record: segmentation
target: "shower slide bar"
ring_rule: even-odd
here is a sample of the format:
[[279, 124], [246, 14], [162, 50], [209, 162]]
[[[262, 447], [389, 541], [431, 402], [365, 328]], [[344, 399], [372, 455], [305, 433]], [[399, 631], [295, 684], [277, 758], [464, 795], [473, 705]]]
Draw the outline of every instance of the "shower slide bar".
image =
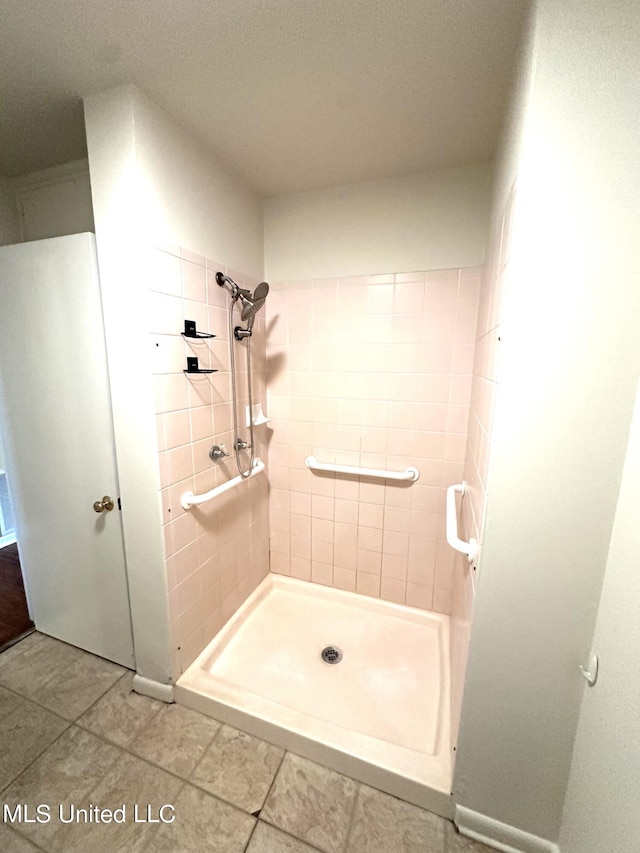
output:
[[460, 484], [451, 485], [447, 488], [446, 503], [446, 538], [449, 545], [454, 549], [466, 555], [470, 564], [474, 563], [477, 555], [478, 545], [477, 541], [473, 538], [466, 542], [458, 537], [458, 528], [456, 498], [456, 491], [464, 495], [466, 490], [466, 481]]
[[183, 494], [181, 498], [181, 504], [183, 509], [187, 510], [196, 505], [202, 504], [220, 495], [234, 487], [240, 483], [250, 479], [265, 468], [265, 463], [257, 458], [248, 477], [243, 477], [239, 475], [201, 495], [195, 495], [192, 491], [188, 491]]
[[312, 471], [316, 471], [349, 474], [362, 477], [370, 477], [380, 479], [386, 479], [413, 482], [417, 481], [420, 475], [419, 470], [414, 467], [408, 467], [405, 471], [399, 472], [388, 471], [380, 469], [365, 468], [354, 466], [320, 463], [314, 456], [308, 456], [305, 461], [306, 466]]

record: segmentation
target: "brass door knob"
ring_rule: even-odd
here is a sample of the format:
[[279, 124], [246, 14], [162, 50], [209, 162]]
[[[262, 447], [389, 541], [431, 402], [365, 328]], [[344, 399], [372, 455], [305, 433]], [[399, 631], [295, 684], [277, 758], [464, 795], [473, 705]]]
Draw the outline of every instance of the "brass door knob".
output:
[[114, 502], [112, 498], [108, 496], [104, 496], [102, 500], [94, 502], [93, 508], [96, 513], [101, 513], [106, 510], [107, 511], [112, 511], [114, 508]]

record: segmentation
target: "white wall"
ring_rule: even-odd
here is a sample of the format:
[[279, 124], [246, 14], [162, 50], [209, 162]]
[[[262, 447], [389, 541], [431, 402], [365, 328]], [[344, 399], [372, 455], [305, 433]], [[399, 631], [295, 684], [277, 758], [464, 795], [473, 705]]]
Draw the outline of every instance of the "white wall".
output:
[[88, 165], [87, 160], [81, 160], [13, 178], [0, 177], [0, 245], [50, 238], [94, 230], [93, 214]]
[[20, 225], [21, 240], [30, 241], [92, 231], [94, 226], [88, 164], [86, 160], [78, 160], [59, 166], [17, 177], [10, 180]]
[[7, 245], [21, 241], [20, 230], [15, 201], [10, 179], [0, 175], [0, 245]]
[[111, 388], [118, 473], [123, 511], [122, 516], [137, 669], [139, 674], [156, 681], [167, 682], [171, 675], [166, 580], [163, 567], [163, 542], [160, 529], [158, 500], [159, 478], [153, 448], [157, 442], [152, 389], [145, 380], [147, 354], [146, 335], [140, 332], [145, 309], [140, 239], [140, 210], [135, 145], [133, 91], [123, 89], [86, 99], [85, 110], [89, 162]]
[[[509, 105], [502, 128], [499, 150], [496, 158], [488, 239], [484, 272], [481, 283], [471, 398], [463, 479], [469, 487], [461, 506], [461, 524], [465, 541], [472, 537], [482, 544], [484, 536], [484, 514], [489, 472], [490, 448], [493, 437], [494, 398], [499, 369], [501, 337], [503, 283], [508, 274], [508, 249], [506, 237], [511, 219], [512, 191], [519, 157], [532, 77], [531, 68], [533, 57], [532, 16], [529, 15], [521, 40], [517, 64], [511, 86]], [[452, 576], [451, 643], [451, 686], [452, 742], [457, 743], [471, 630], [478, 565], [470, 567], [465, 557], [457, 554]]]
[[281, 281], [421, 270], [431, 270], [480, 266], [484, 259], [490, 201], [492, 169], [483, 164], [370, 183], [353, 185], [265, 200], [265, 273], [268, 280]]
[[562, 853], [601, 853], [614, 850], [618, 853], [636, 853], [640, 836], [640, 811], [637, 800], [640, 787], [640, 739], [638, 735], [638, 709], [640, 705], [640, 683], [635, 676], [640, 645], [640, 587], [637, 576], [637, 556], [640, 551], [637, 484], [640, 480], [640, 392], [637, 400], [614, 525], [593, 646], [600, 663], [598, 680], [594, 688], [585, 687], [560, 835]]
[[614, 515], [640, 360], [637, 318], [640, 307], [640, 178], [637, 168], [637, 144], [630, 130], [640, 121], [640, 73], [636, 58], [640, 11], [633, 2], [620, 3], [615, 11], [592, 0], [542, 0], [537, 4], [531, 93], [518, 155], [516, 204], [511, 234], [509, 276], [505, 298], [496, 440], [492, 454], [482, 560], [476, 602], [454, 789], [460, 805], [540, 839], [557, 839], [583, 685], [577, 666], [588, 654]]
[[[497, 154], [495, 159], [491, 209], [493, 219], [500, 219], [517, 174], [534, 80], [535, 53], [534, 48], [534, 41], [536, 30], [535, 4], [532, 4], [525, 21], [516, 60], [507, 109], [505, 115]], [[498, 231], [498, 251], [501, 236]], [[492, 220], [492, 228], [496, 226], [496, 222]]]
[[263, 275], [264, 258], [262, 209], [257, 197], [208, 151], [203, 148], [154, 103], [138, 92], [135, 96], [135, 122], [136, 156], [140, 194], [144, 201], [143, 220], [139, 225], [153, 245], [178, 244], [209, 258], [225, 258], [227, 265], [259, 278]]
[[159, 489], [158, 444], [147, 330], [149, 247], [180, 244], [213, 257], [224, 247], [226, 257], [259, 275], [263, 253], [260, 203], [164, 113], [134, 87], [123, 87], [85, 99], [85, 118], [112, 393], [117, 457], [123, 508], [124, 533], [138, 673], [162, 683], [177, 675], [175, 660], [171, 656]]

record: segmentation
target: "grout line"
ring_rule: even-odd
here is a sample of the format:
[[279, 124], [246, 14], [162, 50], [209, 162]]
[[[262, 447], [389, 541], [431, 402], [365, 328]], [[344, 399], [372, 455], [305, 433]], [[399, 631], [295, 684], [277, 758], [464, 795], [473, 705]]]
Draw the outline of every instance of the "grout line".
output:
[[247, 853], [248, 849], [250, 845], [254, 834], [258, 825], [259, 819], [255, 819], [255, 822], [252, 828], [251, 832], [243, 849], [243, 853]]
[[289, 751], [284, 748], [283, 753], [280, 761], [267, 792], [263, 800], [262, 804], [260, 808], [260, 812], [261, 814], [273, 789], [285, 759], [285, 758]]
[[12, 825], [8, 828], [12, 831], [20, 838], [29, 842], [35, 849], [44, 853], [50, 853], [50, 851], [47, 851], [46, 848], [42, 847], [30, 838], [17, 830]]
[[[89, 803], [91, 799], [91, 795], [104, 780], [107, 775], [112, 772], [117, 765], [121, 757], [122, 756], [117, 755], [109, 766], [104, 772], [102, 778], [96, 782], [96, 784], [87, 791], [85, 795]], [[81, 731], [89, 731], [83, 728], [82, 727]], [[113, 748], [114, 744], [107, 744]], [[76, 726], [77, 729], [81, 727]], [[89, 734], [93, 734], [90, 731]]]
[[[152, 847], [152, 843], [157, 835], [166, 824], [160, 824], [153, 828], [153, 831], [149, 833], [149, 837], [143, 849], [146, 850]], [[184, 784], [178, 788], [176, 793], [173, 799], [173, 805], [183, 793], [187, 787], [187, 783], [182, 780]]]
[[[174, 771], [143, 756], [133, 751], [130, 747], [121, 745], [109, 740], [106, 736], [99, 734], [88, 729], [83, 726], [78, 726], [109, 746], [118, 749], [136, 759], [143, 762], [153, 768], [158, 769], [179, 781], [185, 786], [189, 786], [194, 788], [245, 815], [251, 816], [251, 813], [246, 811], [241, 807], [217, 794], [213, 793], [191, 779], [181, 776]], [[208, 745], [210, 746], [213, 741], [213, 738]]]
[[149, 765], [155, 769], [159, 769], [183, 783], [189, 781], [174, 772], [134, 752], [129, 748], [110, 740], [105, 736], [92, 731], [84, 727], [80, 727], [84, 731], [93, 736], [110, 747], [116, 749]]
[[[3, 794], [12, 785], [46, 753], [62, 736], [66, 734], [73, 725], [73, 722], [66, 720], [63, 721], [67, 724], [66, 728], [62, 730], [58, 736], [57, 736], [45, 747], [23, 768], [2, 788], [0, 790], [0, 794]], [[11, 717], [15, 711], [19, 710], [21, 706], [10, 713], [7, 717]]]
[[[47, 636], [43, 634], [35, 627], [30, 633], [3, 649], [0, 654], [3, 654], [11, 649], [19, 646], [22, 641], [27, 639], [30, 636], [38, 635], [39, 639], [34, 640], [31, 644], [31, 648], [39, 644]], [[31, 649], [27, 648], [20, 651], [16, 651], [12, 657], [17, 658], [22, 656]], [[0, 667], [0, 673], [1, 671], [3, 667]]]
[[[212, 720], [219, 724], [217, 729], [207, 743], [200, 756], [196, 761], [191, 771], [191, 776], [194, 776], [198, 768], [203, 761], [209, 750], [213, 744], [217, 739], [218, 735], [224, 724], [220, 721], [206, 715], [202, 715], [205, 719]], [[189, 780], [189, 784], [196, 784], [190, 781]]]
[[[65, 716], [59, 711], [54, 710], [36, 699], [26, 694], [13, 689], [2, 682], [2, 670], [0, 667], [0, 687], [11, 692], [29, 702], [51, 713], [70, 724], [76, 723], [83, 715], [99, 701], [103, 698], [106, 693], [122, 678], [127, 674], [128, 669], [120, 675], [84, 710], [76, 718], [70, 718]], [[106, 660], [83, 650], [79, 650], [84, 654], [102, 660]]]
[[307, 846], [314, 851], [318, 851], [318, 853], [327, 853], [327, 851], [312, 844], [306, 839], [301, 838], [273, 823], [268, 819], [266, 819], [261, 816], [256, 822], [261, 822], [281, 833], [289, 838], [294, 840]]
[[124, 679], [131, 670], [125, 670], [109, 687], [86, 708], [73, 722], [78, 723], [81, 718], [96, 706], [104, 697], [107, 693], [111, 690], [123, 679]]
[[[0, 682], [0, 687], [4, 690], [11, 693], [24, 701], [36, 706], [61, 720], [67, 724], [67, 727], [74, 724], [75, 721], [63, 716], [59, 712], [53, 711], [48, 707], [33, 699], [8, 687]], [[6, 716], [11, 716], [13, 712]], [[2, 723], [0, 723], [1, 728]]]
[[293, 834], [289, 831], [284, 829], [283, 828], [272, 823], [267, 819], [261, 817], [257, 819], [256, 826], [261, 822], [281, 833], [287, 837], [310, 848], [313, 851], [318, 851], [318, 853], [327, 853], [327, 851], [322, 849], [311, 843], [307, 840]]
[[[272, 822], [268, 818], [262, 817], [262, 808], [258, 820], [264, 823], [289, 837], [306, 845], [320, 853], [327, 853], [315, 845], [311, 844], [308, 840], [295, 835], [291, 832]], [[287, 755], [290, 754], [297, 757], [302, 758], [289, 750], [285, 750], [279, 766], [264, 801], [266, 803], [274, 787], [277, 778]], [[344, 776], [344, 774], [337, 774], [352, 780], [357, 786], [356, 795], [350, 816], [349, 825], [346, 840], [349, 840], [352, 822], [355, 811], [355, 802], [358, 798], [361, 785], [357, 780]], [[310, 761], [308, 758], [303, 760]], [[344, 849], [346, 852], [346, 843]], [[317, 762], [309, 762], [314, 764]], [[317, 765], [323, 767], [325, 765]], [[330, 770], [331, 768], [324, 768]]]

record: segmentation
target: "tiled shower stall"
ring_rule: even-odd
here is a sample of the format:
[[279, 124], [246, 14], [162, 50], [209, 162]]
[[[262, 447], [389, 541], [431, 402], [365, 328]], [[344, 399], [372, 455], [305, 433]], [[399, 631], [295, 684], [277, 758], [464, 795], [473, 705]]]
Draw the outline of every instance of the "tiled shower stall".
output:
[[[465, 452], [480, 277], [480, 269], [473, 268], [305, 281], [274, 283], [267, 305], [267, 396], [273, 432], [270, 448], [271, 571], [446, 614], [450, 612], [454, 553], [445, 542], [445, 487], [461, 480]], [[421, 473], [417, 483], [313, 474], [304, 464], [309, 454], [324, 462], [398, 471], [414, 465]]]
[[[158, 398], [161, 476], [172, 635], [181, 677], [176, 686], [176, 700], [286, 745], [293, 737], [302, 755], [349, 762], [350, 772], [361, 772], [391, 792], [444, 814], [450, 813], [452, 708], [449, 616], [463, 576], [445, 534], [446, 487], [463, 480], [482, 269], [476, 267], [270, 283], [270, 291], [252, 336], [254, 405], [269, 417], [254, 427], [256, 455], [268, 462], [267, 474], [259, 473], [192, 510], [182, 510], [179, 497], [190, 487], [200, 494], [236, 475], [234, 458], [212, 464], [208, 457], [211, 442], [233, 448], [227, 293], [215, 283], [216, 264], [182, 250], [179, 257], [161, 253], [155, 260], [174, 273], [155, 276], [171, 293], [151, 293], [154, 321], [151, 349], [158, 361]], [[360, 659], [368, 675], [357, 697], [369, 705], [370, 732], [344, 684], [313, 667], [327, 629], [340, 637], [350, 656], [343, 677], [354, 679], [349, 666]], [[397, 472], [413, 466], [420, 472], [417, 481], [311, 471], [305, 461], [312, 455], [321, 462]], [[320, 597], [267, 584], [250, 595], [269, 571], [338, 591], [324, 612]], [[399, 697], [410, 710], [404, 729], [416, 736], [408, 742], [385, 725], [387, 703]], [[222, 337], [196, 342], [161, 335], [188, 318]], [[340, 621], [344, 591], [364, 597], [348, 618], [360, 626], [354, 638]], [[404, 636], [418, 615], [397, 604], [445, 615], [422, 625], [423, 636]], [[181, 372], [186, 351], [199, 353], [200, 365], [218, 372], [197, 377]], [[246, 343], [234, 341], [238, 383], [244, 388]], [[392, 609], [368, 623], [367, 599], [389, 601]], [[400, 687], [391, 673], [403, 648], [407, 683]], [[246, 397], [237, 405], [242, 435], [246, 436]], [[257, 282], [230, 271], [240, 284], [254, 288]], [[458, 631], [459, 663], [464, 662], [464, 633]], [[325, 691], [329, 690], [331, 709], [318, 710]], [[377, 636], [390, 658], [369, 646]], [[431, 739], [426, 737], [426, 717], [436, 720]], [[458, 671], [454, 695], [460, 694], [464, 672]], [[174, 348], [176, 357], [168, 364], [161, 352]], [[292, 658], [291, 646], [303, 648], [300, 659]], [[412, 698], [416, 689], [425, 691], [419, 703]], [[326, 722], [316, 731], [316, 716]]]
[[[255, 476], [235, 490], [195, 510], [184, 510], [179, 500], [185, 491], [205, 492], [237, 474], [234, 458], [228, 320], [229, 293], [214, 280], [219, 269], [250, 289], [258, 283], [242, 273], [180, 247], [149, 250], [149, 344], [155, 387], [163, 526], [174, 654], [182, 672], [269, 571], [446, 614], [451, 612], [455, 554], [445, 542], [445, 487], [462, 479], [469, 413], [481, 269], [471, 268], [293, 282], [272, 282], [265, 311], [258, 313], [251, 346], [254, 401], [266, 411], [271, 423], [255, 426], [255, 455], [268, 463], [268, 476]], [[400, 471], [410, 465], [420, 469], [419, 481], [412, 483], [313, 474], [304, 463], [309, 454], [321, 461]], [[234, 342], [238, 369], [239, 427], [247, 436], [246, 343]], [[198, 331], [214, 333], [215, 338], [194, 340], [182, 337], [185, 319], [195, 320]], [[211, 374], [185, 375], [186, 357], [195, 355]], [[212, 465], [210, 457], [211, 438], [231, 451], [231, 456]]]
[[[186, 674], [178, 684], [182, 702], [197, 702], [203, 656], [210, 655], [211, 641], [226, 625], [233, 635], [245, 629], [229, 621], [238, 610], [253, 612], [250, 596], [269, 572], [448, 616], [455, 609], [453, 626], [467, 623], [471, 608], [458, 558], [445, 539], [446, 488], [463, 479], [467, 446], [482, 269], [476, 267], [270, 283], [265, 309], [257, 314], [251, 342], [253, 405], [268, 417], [254, 426], [254, 452], [268, 467], [204, 504], [185, 510], [180, 500], [185, 492], [204, 493], [236, 477], [230, 337], [235, 352], [239, 434], [248, 441], [247, 341], [235, 341], [229, 325], [230, 294], [215, 281], [219, 269], [245, 288], [255, 289], [258, 280], [177, 245], [146, 249], [148, 347], [155, 397], [161, 506], [173, 671]], [[423, 801], [426, 783], [448, 794], [451, 781], [449, 729], [457, 730], [466, 648], [464, 631], [447, 630], [436, 653], [439, 673], [429, 688], [438, 699], [433, 714], [446, 716], [435, 730], [448, 733], [423, 754], [416, 793], [384, 777], [396, 794]], [[420, 471], [417, 482], [311, 472], [305, 462], [311, 454], [321, 462], [400, 472], [411, 465]], [[195, 339], [183, 335], [186, 320], [194, 321], [198, 332], [215, 336]], [[231, 455], [213, 463], [209, 454], [212, 444], [222, 445]], [[186, 358], [195, 356], [203, 373], [185, 373]], [[231, 327], [241, 321], [236, 308]], [[250, 458], [242, 452], [244, 470]]]

